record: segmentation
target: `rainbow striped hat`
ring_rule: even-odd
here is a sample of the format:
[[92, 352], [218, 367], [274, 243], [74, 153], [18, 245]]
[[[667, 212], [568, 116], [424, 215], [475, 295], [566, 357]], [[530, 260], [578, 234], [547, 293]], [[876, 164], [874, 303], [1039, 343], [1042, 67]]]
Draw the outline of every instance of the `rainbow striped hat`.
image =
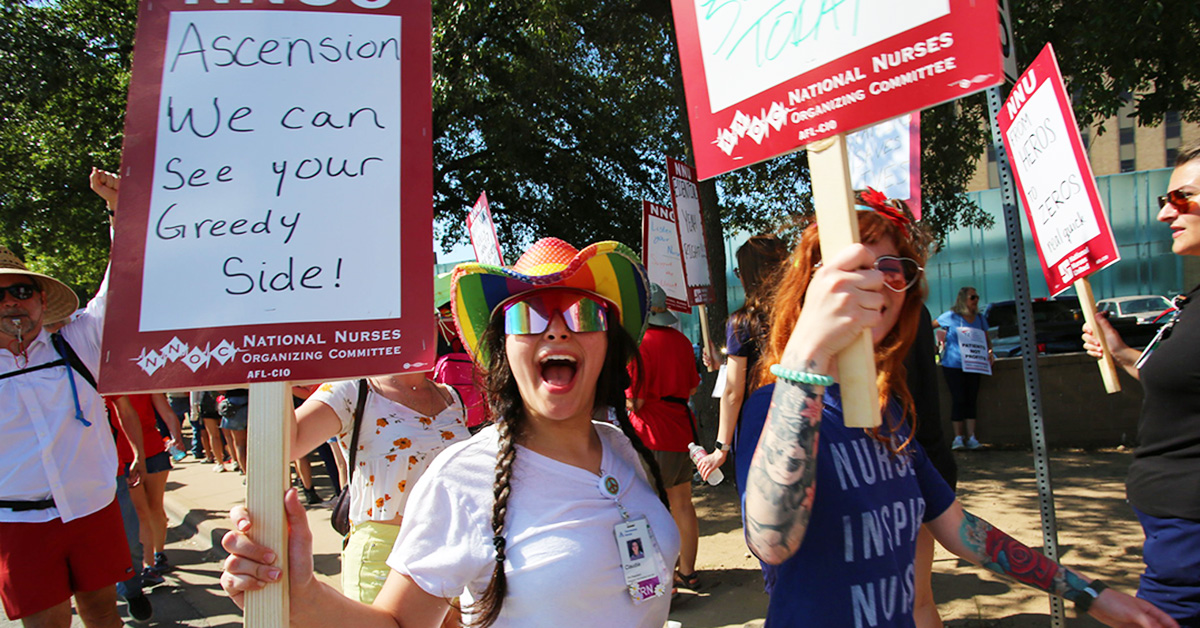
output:
[[472, 356], [478, 356], [478, 344], [495, 309], [511, 297], [534, 290], [551, 287], [573, 288], [593, 293], [615, 305], [621, 324], [634, 340], [639, 343], [646, 328], [648, 311], [648, 282], [644, 270], [631, 248], [614, 241], [597, 242], [580, 250], [557, 238], [545, 238], [534, 243], [510, 269], [499, 266], [476, 263], [463, 263], [454, 268], [452, 282], [452, 310], [462, 343]]

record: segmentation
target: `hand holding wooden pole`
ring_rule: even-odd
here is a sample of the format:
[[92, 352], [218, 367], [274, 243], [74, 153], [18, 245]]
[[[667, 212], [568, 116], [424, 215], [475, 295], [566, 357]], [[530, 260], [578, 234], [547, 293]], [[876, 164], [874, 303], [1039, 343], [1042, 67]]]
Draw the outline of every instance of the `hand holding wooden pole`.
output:
[[247, 481], [248, 487], [247, 506], [255, 523], [250, 532], [252, 539], [274, 551], [277, 557], [275, 565], [286, 575], [276, 584], [270, 585], [261, 590], [246, 592], [245, 625], [250, 628], [286, 628], [290, 624], [287, 553], [287, 525], [283, 502], [284, 494], [288, 486], [290, 455], [290, 432], [286, 421], [291, 405], [291, 386], [285, 382], [250, 384], [247, 448], [248, 458]]
[[[845, 136], [839, 135], [812, 143], [807, 147], [813, 194], [818, 223], [822, 258], [830, 259], [846, 247], [860, 241], [858, 222], [851, 186]], [[881, 422], [873, 343], [870, 330], [864, 330], [861, 336], [837, 355], [838, 372], [837, 378], [840, 385], [844, 422], [847, 427], [876, 427]]]
[[1109, 394], [1120, 392], [1121, 388], [1116, 367], [1108, 346], [1105, 334], [1100, 331], [1097, 322], [1097, 312], [1093, 292], [1088, 278], [1084, 277], [1075, 281], [1074, 285], [1082, 307], [1085, 319], [1101, 347], [1103, 355], [1098, 364], [1106, 390]]
[[[700, 304], [697, 306], [700, 320], [702, 336], [702, 351], [707, 352], [711, 346], [711, 340], [707, 316], [706, 304]], [[704, 360], [705, 364], [709, 372], [718, 370], [708, 360]]]

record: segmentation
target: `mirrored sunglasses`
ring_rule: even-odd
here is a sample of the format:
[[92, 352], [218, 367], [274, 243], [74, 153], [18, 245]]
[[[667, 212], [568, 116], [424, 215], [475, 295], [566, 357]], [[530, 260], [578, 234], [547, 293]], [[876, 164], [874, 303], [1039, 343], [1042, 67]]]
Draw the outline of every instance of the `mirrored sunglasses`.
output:
[[31, 284], [16, 284], [6, 287], [0, 288], [0, 301], [4, 298], [5, 293], [20, 301], [31, 299], [37, 293], [37, 289]]
[[607, 319], [607, 305], [583, 293], [563, 290], [550, 290], [530, 293], [527, 297], [506, 304], [503, 309], [505, 333], [521, 335], [545, 333], [556, 314], [561, 314], [568, 329], [577, 333], [604, 331], [608, 330]]
[[1161, 210], [1169, 204], [1180, 212], [1187, 212], [1189, 209], [1189, 202], [1191, 197], [1196, 196], [1195, 194], [1188, 194], [1176, 189], [1158, 197], [1158, 202]]
[[904, 292], [918, 281], [921, 273], [924, 269], [914, 260], [906, 257], [888, 256], [880, 256], [875, 261], [874, 268], [884, 274], [884, 284], [890, 289], [896, 292]]

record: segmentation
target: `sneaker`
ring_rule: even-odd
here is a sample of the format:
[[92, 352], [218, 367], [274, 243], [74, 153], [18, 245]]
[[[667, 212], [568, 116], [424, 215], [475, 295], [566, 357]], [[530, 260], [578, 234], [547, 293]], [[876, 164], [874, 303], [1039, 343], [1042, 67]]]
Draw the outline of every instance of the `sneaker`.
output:
[[213, 471], [216, 473], [223, 473], [227, 471], [227, 469], [224, 463], [218, 461], [215, 464]]
[[315, 505], [319, 504], [323, 501], [317, 492], [314, 488], [305, 488], [303, 490], [307, 505]]
[[975, 436], [970, 436], [965, 444], [966, 448], [971, 450], [975, 450], [981, 448], [981, 443], [977, 440]]
[[172, 566], [169, 562], [165, 553], [159, 552], [154, 553], [154, 569], [157, 573], [162, 574], [171, 570]]
[[126, 599], [129, 613], [131, 618], [137, 622], [144, 622], [150, 620], [153, 616], [153, 607], [148, 597], [144, 594]]
[[965, 447], [963, 439], [961, 436], [956, 436], [953, 441], [951, 447], [952, 450], [959, 450]]
[[148, 587], [163, 584], [165, 580], [162, 575], [156, 572], [153, 567], [145, 567], [142, 572], [141, 577], [143, 586]]

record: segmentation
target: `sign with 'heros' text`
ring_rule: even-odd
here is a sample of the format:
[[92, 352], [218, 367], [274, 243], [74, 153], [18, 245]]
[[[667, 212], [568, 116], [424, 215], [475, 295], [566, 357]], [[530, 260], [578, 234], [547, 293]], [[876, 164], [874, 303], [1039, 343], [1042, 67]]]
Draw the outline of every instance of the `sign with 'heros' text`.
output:
[[642, 253], [648, 279], [663, 288], [668, 309], [686, 313], [692, 311], [688, 301], [686, 281], [684, 274], [683, 258], [680, 251], [680, 234], [674, 208], [643, 200]]
[[704, 305], [715, 301], [708, 264], [704, 225], [695, 170], [683, 162], [667, 157], [668, 180], [679, 236], [679, 250], [682, 255], [688, 306]]
[[773, 0], [672, 0], [697, 170], [702, 180], [786, 153], [818, 139], [853, 131], [876, 122], [971, 94], [1003, 81], [996, 0], [857, 0], [853, 2], [780, 2]]
[[430, 58], [430, 3], [383, 0], [245, 0], [237, 4], [207, 0], [145, 0], [141, 3], [127, 115], [119, 216], [117, 220], [100, 389], [109, 392], [207, 387], [271, 381], [328, 379], [426, 369], [434, 360]]
[[1013, 88], [998, 117], [1002, 138], [1011, 158], [1012, 168], [1051, 294], [1056, 295], [1071, 286], [1073, 282], [1120, 260], [1119, 252], [1102, 206], [1094, 178], [1066, 92], [1052, 46], [1048, 43]]

